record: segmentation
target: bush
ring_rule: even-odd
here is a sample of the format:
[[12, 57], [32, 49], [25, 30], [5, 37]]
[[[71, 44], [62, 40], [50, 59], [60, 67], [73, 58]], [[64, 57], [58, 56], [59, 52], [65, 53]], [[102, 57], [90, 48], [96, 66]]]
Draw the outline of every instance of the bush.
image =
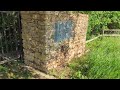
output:
[[109, 30], [110, 29], [120, 29], [120, 24], [117, 22], [111, 22], [113, 23], [108, 23], [107, 25]]
[[120, 18], [120, 11], [80, 11], [80, 13], [84, 13], [89, 15], [89, 22], [87, 34], [87, 39], [93, 38], [90, 36], [95, 35], [101, 34], [102, 30], [105, 29], [109, 29], [107, 28], [114, 29], [118, 29], [119, 28], [120, 30], [120, 23], [119, 25], [120, 20], [119, 16]]

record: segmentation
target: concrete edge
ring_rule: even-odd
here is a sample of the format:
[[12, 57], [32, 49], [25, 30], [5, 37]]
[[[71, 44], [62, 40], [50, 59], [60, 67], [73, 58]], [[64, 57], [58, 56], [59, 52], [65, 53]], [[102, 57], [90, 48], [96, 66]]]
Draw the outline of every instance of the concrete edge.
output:
[[[33, 68], [29, 66], [23, 66], [25, 67], [29, 70], [43, 77], [46, 77], [42, 79], [56, 79], [58, 79], [53, 76], [48, 75], [44, 73]], [[43, 78], [39, 78], [41, 79]]]

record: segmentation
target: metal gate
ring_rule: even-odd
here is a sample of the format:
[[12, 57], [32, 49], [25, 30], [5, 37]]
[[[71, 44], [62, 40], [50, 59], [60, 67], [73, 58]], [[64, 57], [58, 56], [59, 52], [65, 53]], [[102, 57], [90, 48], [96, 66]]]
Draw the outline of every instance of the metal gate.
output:
[[23, 58], [22, 43], [21, 32], [22, 34], [21, 29], [20, 12], [16, 11], [0, 11], [0, 56], [2, 59], [0, 60], [3, 60], [3, 57], [6, 57], [10, 59], [12, 58], [13, 59], [22, 60]]

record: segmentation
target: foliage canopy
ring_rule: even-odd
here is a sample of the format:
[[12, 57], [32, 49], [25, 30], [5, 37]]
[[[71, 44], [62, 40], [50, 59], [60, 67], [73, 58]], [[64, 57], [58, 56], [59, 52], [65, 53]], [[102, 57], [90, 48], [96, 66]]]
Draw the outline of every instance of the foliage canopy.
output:
[[120, 27], [120, 17], [119, 19], [120, 15], [120, 11], [78, 11], [81, 13], [88, 14], [89, 16], [89, 22], [87, 35], [87, 39], [90, 39], [92, 35], [96, 35], [101, 34], [102, 30], [105, 29], [119, 29]]

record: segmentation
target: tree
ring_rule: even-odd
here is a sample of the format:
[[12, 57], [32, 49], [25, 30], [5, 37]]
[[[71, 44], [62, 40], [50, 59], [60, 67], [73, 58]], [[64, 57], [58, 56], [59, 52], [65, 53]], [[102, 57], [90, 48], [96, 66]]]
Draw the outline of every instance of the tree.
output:
[[97, 35], [101, 33], [103, 29], [111, 29], [115, 28], [113, 29], [120, 28], [120, 17], [119, 19], [120, 15], [120, 11], [79, 11], [79, 13], [82, 13], [90, 15], [89, 16], [89, 22], [87, 36], [87, 38], [88, 40], [91, 35]]

